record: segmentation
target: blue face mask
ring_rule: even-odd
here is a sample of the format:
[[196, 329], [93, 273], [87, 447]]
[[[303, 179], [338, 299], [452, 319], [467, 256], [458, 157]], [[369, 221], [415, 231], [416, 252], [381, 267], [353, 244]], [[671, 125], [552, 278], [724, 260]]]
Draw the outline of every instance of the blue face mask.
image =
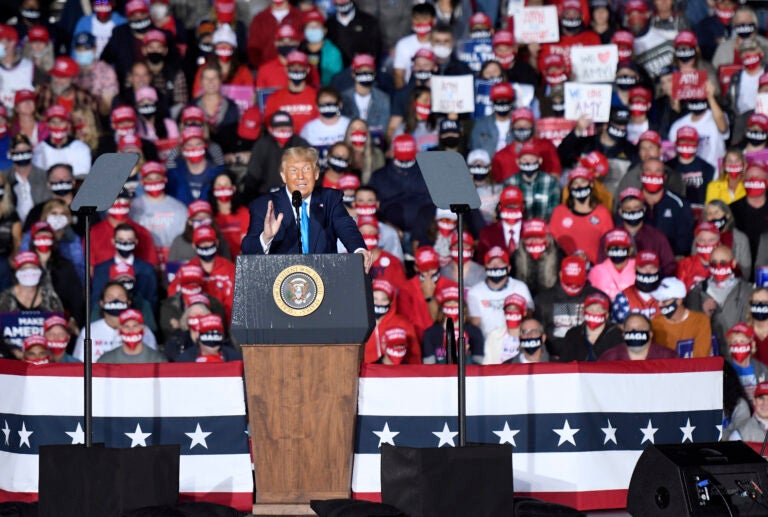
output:
[[95, 55], [94, 50], [87, 50], [85, 51], [74, 51], [74, 57], [75, 61], [81, 66], [89, 66], [93, 63]]
[[308, 43], [320, 43], [324, 38], [324, 32], [322, 28], [307, 28], [304, 32], [306, 39]]

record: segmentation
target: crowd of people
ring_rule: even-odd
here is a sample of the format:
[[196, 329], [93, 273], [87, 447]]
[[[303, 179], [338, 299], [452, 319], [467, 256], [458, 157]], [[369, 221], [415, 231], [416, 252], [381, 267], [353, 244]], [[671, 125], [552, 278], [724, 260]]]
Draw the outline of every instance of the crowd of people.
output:
[[[228, 361], [242, 357], [229, 333], [236, 259], [250, 224], [249, 202], [283, 187], [281, 159], [285, 148], [312, 147], [318, 151], [322, 188], [338, 189], [371, 254], [375, 327], [365, 347], [365, 362], [391, 364], [451, 363], [457, 359], [445, 329], [458, 330], [458, 275], [463, 275], [466, 292], [465, 347], [470, 364], [653, 359], [724, 356], [728, 430], [765, 430], [768, 420], [768, 320], [768, 148], [768, 109], [760, 95], [768, 92], [768, 41], [763, 37], [765, 16], [731, 0], [648, 0], [557, 0], [559, 42], [521, 43], [516, 40], [514, 6], [492, 0], [439, 0], [417, 3], [396, 0], [272, 0], [264, 5], [233, 0], [68, 0], [60, 16], [52, 17], [46, 0], [23, 0], [0, 9], [0, 208], [0, 310], [8, 326], [30, 311], [44, 316], [43, 333], [0, 345], [0, 355], [36, 363], [83, 361], [85, 311], [92, 313], [93, 359], [101, 362]], [[572, 79], [571, 47], [613, 44], [618, 55], [608, 123], [565, 119], [564, 84]], [[84, 264], [84, 220], [69, 209], [72, 199], [95, 159], [104, 152], [135, 152], [141, 157], [117, 200], [92, 228], [91, 264]], [[466, 232], [458, 234], [456, 214], [434, 207], [415, 156], [427, 150], [457, 151], [464, 157], [482, 205], [468, 214]], [[433, 109], [432, 79], [441, 76], [473, 76], [475, 113], [440, 113]], [[679, 73], [700, 71], [707, 79], [698, 97], [678, 99]], [[92, 277], [92, 307], [84, 306], [84, 275]], [[548, 131], [554, 120], [563, 133]]]

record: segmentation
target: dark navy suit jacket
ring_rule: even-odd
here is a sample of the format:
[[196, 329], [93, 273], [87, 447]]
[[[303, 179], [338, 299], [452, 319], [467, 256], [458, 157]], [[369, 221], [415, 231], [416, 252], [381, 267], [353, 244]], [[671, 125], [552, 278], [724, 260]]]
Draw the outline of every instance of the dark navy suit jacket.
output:
[[[310, 202], [310, 230], [309, 253], [337, 253], [337, 239], [341, 240], [347, 250], [367, 249], [355, 222], [349, 215], [342, 202], [342, 192], [334, 189], [320, 188], [313, 191]], [[263, 254], [260, 238], [264, 225], [268, 202], [272, 200], [276, 216], [282, 212], [283, 218], [280, 228], [270, 245], [269, 254], [294, 254], [299, 253], [295, 212], [286, 189], [282, 189], [259, 197], [249, 205], [250, 215], [250, 224], [247, 234], [242, 241], [241, 249], [244, 254]]]

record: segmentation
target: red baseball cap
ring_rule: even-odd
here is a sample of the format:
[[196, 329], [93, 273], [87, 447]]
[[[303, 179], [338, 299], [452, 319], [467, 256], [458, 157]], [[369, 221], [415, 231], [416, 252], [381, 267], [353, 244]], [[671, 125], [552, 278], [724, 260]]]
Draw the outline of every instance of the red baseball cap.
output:
[[579, 0], [562, 0], [561, 5], [561, 12], [564, 12], [568, 10], [576, 10], [581, 11], [582, 5]]
[[396, 159], [404, 162], [414, 160], [416, 159], [417, 149], [416, 142], [413, 136], [409, 134], [402, 134], [397, 136], [393, 140], [393, 154]]
[[14, 42], [18, 42], [18, 33], [15, 27], [5, 24], [0, 24], [0, 40], [4, 39], [8, 39]]
[[586, 296], [584, 303], [585, 308], [590, 305], [594, 304], [598, 304], [606, 310], [609, 310], [610, 305], [610, 301], [607, 296], [600, 292], [593, 292]]
[[60, 315], [54, 314], [45, 319], [43, 325], [43, 329], [45, 333], [52, 328], [56, 326], [62, 326], [66, 328], [68, 327], [68, 323], [66, 319]]
[[23, 348], [25, 351], [30, 349], [35, 346], [41, 346], [47, 348], [47, 342], [45, 338], [40, 334], [32, 334], [23, 339]]
[[229, 24], [233, 22], [235, 17], [235, 0], [214, 0], [214, 7], [216, 14], [217, 21], [225, 24]]
[[513, 87], [509, 83], [504, 82], [493, 85], [490, 90], [490, 99], [493, 101], [501, 99], [506, 100], [515, 100], [515, 93]]
[[624, 46], [633, 47], [634, 43], [634, 35], [630, 32], [626, 30], [621, 30], [614, 33], [611, 42], [619, 46]]
[[513, 33], [509, 30], [501, 29], [494, 34], [492, 40], [492, 46], [507, 45], [515, 45], [515, 38]]
[[255, 140], [259, 137], [261, 129], [261, 114], [257, 105], [254, 105], [246, 110], [241, 117], [237, 132], [239, 137], [248, 140]]
[[387, 294], [390, 300], [394, 300], [396, 292], [394, 286], [388, 281], [380, 278], [373, 280], [372, 285], [372, 291], [381, 291]]
[[303, 20], [303, 25], [307, 26], [306, 25], [313, 22], [316, 22], [325, 25], [325, 18], [321, 12], [317, 9], [312, 9], [304, 13]]
[[521, 189], [515, 186], [511, 185], [503, 189], [500, 195], [499, 204], [503, 207], [512, 206], [521, 206], [524, 204], [524, 200], [523, 195]]
[[443, 304], [448, 301], [459, 301], [459, 291], [457, 286], [453, 285], [447, 285], [442, 288], [435, 293], [435, 299], [438, 304]]
[[139, 137], [134, 134], [127, 134], [120, 137], [118, 141], [117, 150], [120, 152], [131, 150], [135, 150], [137, 151], [141, 150], [141, 141]]
[[299, 40], [298, 33], [294, 27], [289, 24], [284, 24], [279, 26], [275, 34], [275, 40], [287, 39], [294, 40]]
[[192, 139], [198, 138], [205, 141], [205, 136], [204, 132], [202, 128], [197, 126], [187, 126], [181, 131], [182, 142], [186, 142]]
[[684, 30], [679, 32], [677, 36], [674, 39], [674, 47], [684, 46], [691, 47], [696, 47], [698, 44], [696, 34], [689, 30]]
[[583, 285], [586, 281], [586, 264], [584, 259], [576, 255], [572, 255], [564, 258], [561, 263], [560, 270], [562, 278], [562, 282], [566, 284], [572, 284]]
[[201, 266], [188, 263], [181, 266], [180, 267], [177, 272], [177, 276], [181, 285], [201, 285], [204, 277], [204, 272]]
[[136, 278], [135, 271], [133, 265], [123, 262], [117, 262], [110, 265], [109, 275], [109, 279], [112, 280], [123, 276], [127, 276], [134, 279]]
[[424, 271], [439, 268], [439, 256], [432, 246], [420, 246], [414, 254], [416, 267], [421, 271]]
[[539, 147], [534, 141], [528, 140], [521, 145], [518, 153], [518, 157], [522, 157], [524, 155], [533, 155], [540, 158], [541, 153]]
[[376, 227], [378, 231], [379, 222], [375, 215], [359, 215], [357, 218], [356, 224], [358, 228], [368, 225]]
[[214, 242], [218, 239], [215, 230], [211, 226], [207, 225], [201, 225], [194, 229], [193, 234], [193, 244], [197, 245], [203, 242]]
[[645, 199], [644, 198], [641, 190], [634, 187], [628, 187], [621, 191], [619, 198], [620, 203], [629, 198], [635, 198], [641, 200]]
[[656, 267], [660, 267], [660, 260], [656, 252], [649, 250], [643, 250], [638, 253], [636, 259], [636, 267], [643, 267], [648, 265], [652, 265]]
[[360, 178], [353, 174], [344, 174], [338, 179], [337, 185], [340, 190], [357, 190], [361, 185]]
[[520, 312], [525, 313], [527, 309], [527, 302], [524, 297], [517, 293], [513, 293], [505, 297], [503, 304], [504, 309], [511, 305], [517, 308]]
[[136, 321], [141, 324], [144, 324], [144, 319], [142, 313], [135, 309], [130, 308], [121, 312], [119, 316], [119, 324], [122, 325], [130, 321]]
[[569, 184], [573, 181], [578, 178], [582, 178], [586, 179], [590, 182], [594, 180], [594, 174], [589, 170], [580, 166], [576, 166], [578, 167], [573, 168], [570, 173], [568, 177], [568, 182]]
[[50, 121], [50, 120], [54, 118], [58, 118], [63, 119], [69, 121], [69, 113], [67, 109], [60, 105], [54, 104], [49, 107], [46, 111], [46, 120]]
[[649, 90], [641, 86], [637, 86], [630, 89], [628, 98], [630, 99], [640, 98], [647, 103], [651, 103], [651, 94]]
[[482, 12], [478, 11], [471, 16], [469, 20], [469, 26], [470, 28], [477, 25], [482, 25], [482, 26], [490, 29], [492, 26], [492, 22], [489, 16]]
[[545, 237], [547, 234], [547, 223], [543, 219], [534, 218], [527, 220], [523, 221], [521, 231], [521, 238], [538, 237]]
[[763, 131], [768, 131], [768, 116], [758, 113], [754, 113], [749, 116], [747, 123], [747, 127], [755, 125], [759, 126]]
[[559, 68], [564, 68], [566, 65], [565, 60], [563, 56], [559, 54], [549, 54], [543, 58], [543, 66], [544, 70], [554, 67]]
[[695, 228], [694, 234], [695, 236], [702, 232], [710, 232], [720, 236], [720, 232], [717, 226], [711, 222], [707, 221], [703, 221], [698, 224]]
[[208, 201], [202, 200], [196, 200], [191, 203], [188, 207], [188, 218], [191, 218], [200, 213], [213, 214], [213, 210], [211, 205]]
[[753, 339], [755, 335], [754, 330], [744, 322], [739, 322], [732, 326], [726, 333], [726, 338], [727, 338], [734, 334], [742, 334], [746, 336], [750, 339]]
[[661, 138], [658, 132], [651, 130], [647, 130], [642, 133], [639, 138], [638, 144], [643, 141], [647, 141], [652, 143], [658, 146], [661, 146]]
[[690, 126], [684, 126], [679, 128], [676, 134], [676, 141], [686, 141], [699, 142], [699, 136], [698, 131], [694, 128]]
[[40, 25], [36, 25], [29, 29], [28, 38], [30, 42], [42, 42], [47, 44], [50, 40], [50, 35], [48, 31], [45, 27]]
[[30, 230], [30, 235], [33, 237], [37, 236], [40, 233], [46, 232], [51, 234], [55, 233], [52, 228], [46, 221], [38, 221], [33, 224]]
[[648, 9], [647, 3], [643, 0], [629, 0], [625, 6], [625, 13], [628, 15], [634, 12], [646, 13]]
[[434, 53], [431, 49], [427, 48], [419, 48], [414, 55], [413, 60], [419, 58], [423, 58], [431, 61], [436, 63], [436, 58]]
[[368, 54], [357, 54], [354, 58], [352, 62], [352, 66], [353, 70], [355, 70], [366, 67], [369, 68], [376, 68], [376, 64], [375, 59], [372, 55]]
[[22, 102], [30, 100], [34, 102], [36, 101], [36, 95], [34, 91], [25, 89], [15, 91], [14, 104], [17, 105]]
[[148, 161], [141, 167], [140, 172], [142, 179], [151, 174], [159, 174], [165, 176], [167, 175], [166, 169], [163, 165], [158, 162], [152, 161]]
[[605, 238], [605, 248], [616, 246], [620, 247], [627, 248], [631, 246], [631, 238], [629, 234], [625, 229], [621, 228], [616, 228], [606, 233]]
[[184, 108], [181, 114], [181, 119], [182, 123], [186, 123], [191, 121], [195, 121], [200, 123], [204, 123], [205, 119], [205, 115], [202, 109], [197, 106], [192, 105]]
[[309, 66], [308, 56], [305, 53], [298, 50], [292, 50], [286, 57], [287, 65], [292, 65]]
[[132, 106], [123, 105], [115, 108], [112, 112], [111, 117], [111, 121], [114, 126], [121, 122], [125, 121], [129, 121], [136, 122], [136, 114]]
[[504, 261], [505, 265], [510, 265], [509, 254], [506, 250], [499, 246], [493, 246], [485, 253], [484, 260], [484, 264], [486, 265], [494, 259], [500, 258]]
[[593, 172], [598, 177], [604, 177], [609, 172], [609, 163], [607, 157], [599, 151], [593, 151], [579, 159], [580, 164], [585, 168]]
[[40, 267], [40, 262], [37, 254], [31, 251], [23, 251], [16, 254], [14, 258], [14, 268], [18, 270], [19, 269], [24, 266], [30, 264]]
[[126, 16], [129, 17], [134, 14], [142, 12], [148, 13], [149, 11], [148, 5], [142, 0], [130, 0], [125, 7]]
[[755, 389], [753, 396], [756, 397], [767, 395], [768, 395], [768, 382], [760, 382]]
[[[474, 248], [475, 243], [474, 239], [470, 233], [464, 230], [462, 237], [463, 244]], [[458, 232], [452, 234], [450, 246], [458, 245], [459, 236], [458, 238]]]
[[516, 108], [512, 113], [511, 118], [513, 123], [519, 120], [527, 120], [534, 123], [535, 119], [533, 112], [528, 108], [522, 107], [520, 108]]
[[167, 38], [164, 32], [156, 29], [152, 29], [145, 33], [142, 40], [143, 45], [148, 45], [153, 42], [158, 42], [163, 45], [167, 45]]

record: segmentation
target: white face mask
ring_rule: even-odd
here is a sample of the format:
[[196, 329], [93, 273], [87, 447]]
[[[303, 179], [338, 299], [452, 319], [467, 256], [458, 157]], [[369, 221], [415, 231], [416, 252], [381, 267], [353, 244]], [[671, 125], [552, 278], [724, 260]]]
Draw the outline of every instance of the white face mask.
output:
[[46, 219], [46, 222], [51, 226], [54, 231], [57, 231], [63, 229], [68, 226], [69, 222], [67, 216], [63, 214], [49, 214]]
[[42, 270], [38, 269], [39, 268], [18, 270], [15, 275], [20, 285], [27, 287], [33, 287], [38, 285], [42, 274]]

